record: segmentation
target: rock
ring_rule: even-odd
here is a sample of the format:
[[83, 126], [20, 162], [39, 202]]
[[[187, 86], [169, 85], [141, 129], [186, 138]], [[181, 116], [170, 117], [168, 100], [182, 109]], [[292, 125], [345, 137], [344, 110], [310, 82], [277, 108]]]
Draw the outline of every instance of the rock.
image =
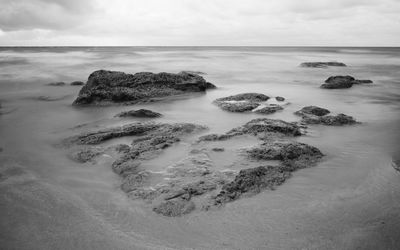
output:
[[85, 84], [84, 82], [80, 81], [74, 81], [69, 84], [72, 86], [81, 86]]
[[93, 162], [94, 162], [93, 159], [98, 156], [104, 153], [104, 149], [99, 147], [93, 147], [89, 148], [84, 148], [74, 152], [70, 154], [70, 157], [74, 160], [80, 163]]
[[283, 97], [278, 96], [274, 98], [276, 99], [276, 100], [280, 102], [286, 101], [285, 100], [285, 98]]
[[275, 119], [261, 118], [257, 118], [259, 119], [254, 119], [242, 126], [231, 130], [226, 134], [232, 136], [246, 134], [250, 134], [257, 135], [263, 133], [276, 133], [281, 134], [287, 136], [297, 136], [301, 135], [300, 127], [295, 123], [286, 122], [281, 120]]
[[226, 140], [232, 137], [232, 135], [228, 135], [224, 134], [220, 135], [221, 134], [210, 134], [206, 135], [199, 137], [198, 141], [221, 141]]
[[244, 112], [251, 111], [255, 109], [263, 102], [268, 101], [269, 97], [263, 94], [255, 93], [242, 93], [244, 94], [239, 94], [221, 98], [216, 99], [214, 102], [215, 104], [224, 110], [232, 112]]
[[184, 215], [189, 213], [195, 209], [195, 205], [192, 201], [182, 198], [179, 198], [175, 199], [162, 202], [154, 207], [153, 211], [159, 214], [170, 217], [175, 217]]
[[113, 147], [116, 152], [121, 153], [128, 153], [130, 151], [131, 147], [129, 145], [125, 144], [118, 144]]
[[268, 189], [272, 190], [277, 186], [282, 184], [287, 179], [291, 176], [290, 172], [286, 171], [279, 167], [275, 166], [260, 166], [260, 167], [245, 169], [240, 171], [233, 181], [223, 186], [222, 189], [218, 195], [214, 197], [214, 205], [220, 205], [237, 199], [244, 194], [257, 194], [263, 190]]
[[148, 185], [148, 182], [150, 177], [150, 173], [146, 171], [142, 171], [134, 174], [130, 174], [124, 177], [121, 185], [121, 189], [125, 192], [128, 193], [139, 188], [143, 187], [144, 185]]
[[353, 81], [356, 79], [351, 76], [330, 76], [325, 82], [325, 84], [323, 84], [322, 83], [321, 88], [329, 89], [333, 89], [348, 88], [352, 87], [353, 83]]
[[65, 82], [51, 82], [53, 83], [49, 83], [46, 85], [51, 86], [65, 86], [66, 85]]
[[323, 84], [322, 83], [321, 88], [331, 89], [348, 88], [352, 87], [353, 84], [369, 84], [373, 82], [370, 80], [358, 80], [351, 76], [330, 76], [325, 82], [325, 84]]
[[346, 66], [344, 63], [338, 62], [305, 62], [300, 64], [300, 67], [306, 67], [321, 68], [325, 68], [329, 66], [343, 67], [347, 67]]
[[182, 73], [194, 74], [199, 75], [208, 75], [206, 73], [199, 71], [182, 71]]
[[264, 114], [271, 114], [277, 112], [275, 111], [283, 110], [283, 107], [279, 105], [273, 104], [271, 104], [267, 106], [259, 109], [254, 110], [255, 113]]
[[394, 169], [400, 172], [400, 161], [398, 160], [393, 159], [392, 161], [392, 165]]
[[226, 150], [223, 148], [212, 148], [212, 151], [217, 152], [222, 152]]
[[359, 79], [355, 80], [354, 79], [353, 84], [370, 84], [374, 82], [371, 80], [357, 80]]
[[278, 160], [283, 161], [284, 168], [288, 171], [294, 171], [298, 169], [303, 168], [314, 166], [319, 160], [323, 155], [319, 149], [315, 147], [306, 144], [293, 141], [281, 141], [275, 142], [267, 141], [260, 146], [251, 149], [247, 151], [250, 158], [260, 160]]
[[307, 106], [298, 111], [297, 110], [294, 114], [298, 115], [302, 117], [302, 123], [309, 124], [321, 124], [331, 126], [335, 126], [348, 125], [357, 123], [357, 121], [352, 117], [344, 114], [332, 115], [326, 115], [330, 113], [330, 111], [329, 110], [315, 106]]
[[3, 152], [3, 148], [1, 146], [0, 149], [0, 153]]
[[140, 109], [138, 110], [133, 110], [122, 112], [114, 116], [117, 117], [131, 117], [148, 118], [154, 118], [163, 116], [160, 113], [154, 112], [150, 110], [144, 109]]
[[207, 89], [215, 86], [207, 82], [199, 75], [182, 72], [178, 74], [164, 73], [160, 73], [156, 74], [148, 72], [144, 72], [133, 74], [126, 74], [122, 72], [99, 70], [92, 73], [89, 77], [87, 82], [81, 89], [77, 98], [73, 103], [75, 105], [95, 104], [104, 103], [137, 103], [147, 101], [153, 98], [166, 97], [191, 92], [203, 92]]
[[304, 107], [300, 110], [295, 112], [296, 115], [308, 115], [323, 116], [330, 113], [330, 111], [326, 109], [315, 106], [307, 106], [305, 107]]

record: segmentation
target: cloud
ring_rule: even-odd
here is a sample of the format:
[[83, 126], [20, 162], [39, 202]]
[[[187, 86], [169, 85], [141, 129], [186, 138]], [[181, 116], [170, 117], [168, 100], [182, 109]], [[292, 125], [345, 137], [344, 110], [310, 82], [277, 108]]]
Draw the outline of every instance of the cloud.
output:
[[112, 0], [93, 0], [89, 1], [77, 0], [0, 0], [3, 7], [0, 11], [0, 44], [10, 45], [288, 45], [292, 46], [299, 45], [400, 45], [399, 16], [400, 0], [303, 0], [246, 0]]

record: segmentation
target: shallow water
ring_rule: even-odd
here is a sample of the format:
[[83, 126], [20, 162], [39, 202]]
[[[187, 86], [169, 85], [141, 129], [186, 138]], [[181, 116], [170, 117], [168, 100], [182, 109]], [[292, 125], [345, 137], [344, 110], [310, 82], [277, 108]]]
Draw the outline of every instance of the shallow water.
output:
[[[7, 249], [188, 249], [400, 249], [400, 174], [392, 166], [393, 159], [398, 162], [400, 151], [400, 48], [250, 48], [244, 47], [206, 48], [186, 47], [182, 48], [142, 47], [94, 48], [0, 48], [0, 100], [4, 114], [0, 115], [0, 187], [0, 245]], [[196, 211], [180, 218], [167, 218], [157, 215], [140, 202], [131, 200], [119, 189], [120, 179], [110, 169], [111, 159], [104, 154], [96, 164], [78, 164], [69, 159], [67, 150], [56, 146], [62, 139], [80, 132], [123, 124], [144, 119], [124, 119], [112, 117], [118, 112], [130, 109], [147, 108], [165, 115], [158, 121], [167, 122], [191, 122], [207, 125], [210, 129], [204, 133], [222, 133], [263, 115], [227, 113], [211, 103], [217, 98], [243, 92], [259, 92], [271, 96], [283, 96], [290, 104], [282, 111], [267, 117], [292, 121], [298, 120], [293, 112], [308, 104], [326, 107], [334, 113], [346, 113], [361, 121], [360, 125], [340, 127], [310, 126], [307, 134], [297, 140], [316, 146], [326, 155], [321, 163], [315, 167], [295, 172], [292, 178], [274, 191], [266, 191], [250, 198], [244, 198], [212, 211]], [[178, 72], [184, 70], [203, 71], [207, 80], [217, 85], [218, 89], [157, 103], [143, 105], [76, 108], [71, 105], [80, 88], [76, 86], [53, 87], [44, 85], [49, 82], [83, 80], [96, 69], [118, 70], [132, 73], [142, 71], [163, 72]], [[192, 148], [197, 135], [186, 139], [145, 164], [149, 170], [156, 172], [183, 159]], [[256, 144], [252, 137], [231, 141], [224, 152], [209, 156], [222, 169], [238, 170], [243, 167], [236, 164], [238, 149]], [[362, 85], [343, 90], [325, 90], [318, 87], [328, 76], [348, 74], [360, 79], [371, 79], [375, 83], [370, 86]], [[297, 67], [303, 61], [332, 61], [342, 61], [350, 66], [345, 68], [308, 69]], [[122, 138], [108, 143], [130, 142], [130, 138]], [[39, 100], [41, 96], [49, 96], [52, 101]], [[247, 168], [258, 164], [249, 161]]]

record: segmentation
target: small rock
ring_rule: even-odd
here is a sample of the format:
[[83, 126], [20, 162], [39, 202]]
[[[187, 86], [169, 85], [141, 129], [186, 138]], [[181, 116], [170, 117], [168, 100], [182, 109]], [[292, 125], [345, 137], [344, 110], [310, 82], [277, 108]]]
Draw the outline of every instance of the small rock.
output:
[[49, 83], [46, 85], [51, 86], [64, 86], [67, 84], [64, 82], [51, 82], [53, 83]]
[[244, 94], [239, 94], [221, 98], [216, 99], [214, 102], [215, 104], [224, 110], [232, 112], [246, 112], [251, 111], [255, 109], [263, 102], [268, 101], [269, 97], [263, 94], [257, 93], [242, 93]]
[[305, 62], [300, 64], [300, 67], [304, 67], [321, 68], [325, 68], [329, 66], [343, 67], [347, 67], [346, 66], [344, 63], [338, 62]]
[[136, 174], [130, 174], [124, 178], [121, 185], [121, 189], [125, 192], [128, 193], [142, 187], [148, 183], [150, 177], [150, 173], [145, 171], [142, 171]]
[[322, 83], [321, 88], [329, 89], [333, 89], [348, 88], [352, 87], [353, 83], [353, 82], [355, 79], [354, 77], [350, 76], [330, 76], [325, 82], [325, 84], [323, 84]]
[[280, 102], [286, 101], [285, 100], [285, 98], [283, 97], [278, 96], [274, 98], [276, 99], [276, 100]]
[[159, 214], [170, 217], [175, 217], [184, 215], [189, 213], [195, 209], [195, 205], [192, 201], [182, 198], [176, 198], [178, 199], [169, 200], [161, 203], [157, 205], [153, 208], [153, 211]]
[[69, 84], [72, 86], [81, 86], [85, 84], [84, 82], [80, 81], [74, 81]]
[[212, 148], [212, 151], [217, 152], [222, 152], [226, 150], [223, 148]]
[[161, 114], [150, 110], [144, 109], [141, 109], [137, 110], [133, 110], [122, 112], [114, 116], [117, 117], [131, 117], [148, 118], [154, 118], [163, 116]]
[[70, 155], [72, 159], [80, 163], [84, 163], [88, 162], [93, 161], [94, 158], [104, 153], [104, 149], [97, 147], [89, 147], [91, 148], [86, 148], [78, 150], [79, 151], [74, 152]]
[[275, 111], [283, 110], [283, 107], [279, 105], [276, 105], [272, 104], [270, 105], [269, 105], [265, 107], [258, 109], [257, 108], [254, 112], [256, 113], [263, 114], [271, 114], [277, 112]]
[[308, 115], [323, 116], [329, 114], [330, 112], [329, 110], [315, 106], [308, 106], [304, 107], [300, 110], [295, 112], [295, 114], [300, 115]]

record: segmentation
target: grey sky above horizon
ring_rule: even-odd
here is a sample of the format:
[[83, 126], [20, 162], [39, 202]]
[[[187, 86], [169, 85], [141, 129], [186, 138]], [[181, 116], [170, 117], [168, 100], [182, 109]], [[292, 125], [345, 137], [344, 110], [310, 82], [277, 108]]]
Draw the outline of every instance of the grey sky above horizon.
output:
[[0, 0], [0, 46], [36, 46], [101, 45], [186, 46], [234, 46], [238, 45], [245, 46], [400, 46], [400, 0], [245, 0], [115, 0], [111, 1], [103, 0]]

